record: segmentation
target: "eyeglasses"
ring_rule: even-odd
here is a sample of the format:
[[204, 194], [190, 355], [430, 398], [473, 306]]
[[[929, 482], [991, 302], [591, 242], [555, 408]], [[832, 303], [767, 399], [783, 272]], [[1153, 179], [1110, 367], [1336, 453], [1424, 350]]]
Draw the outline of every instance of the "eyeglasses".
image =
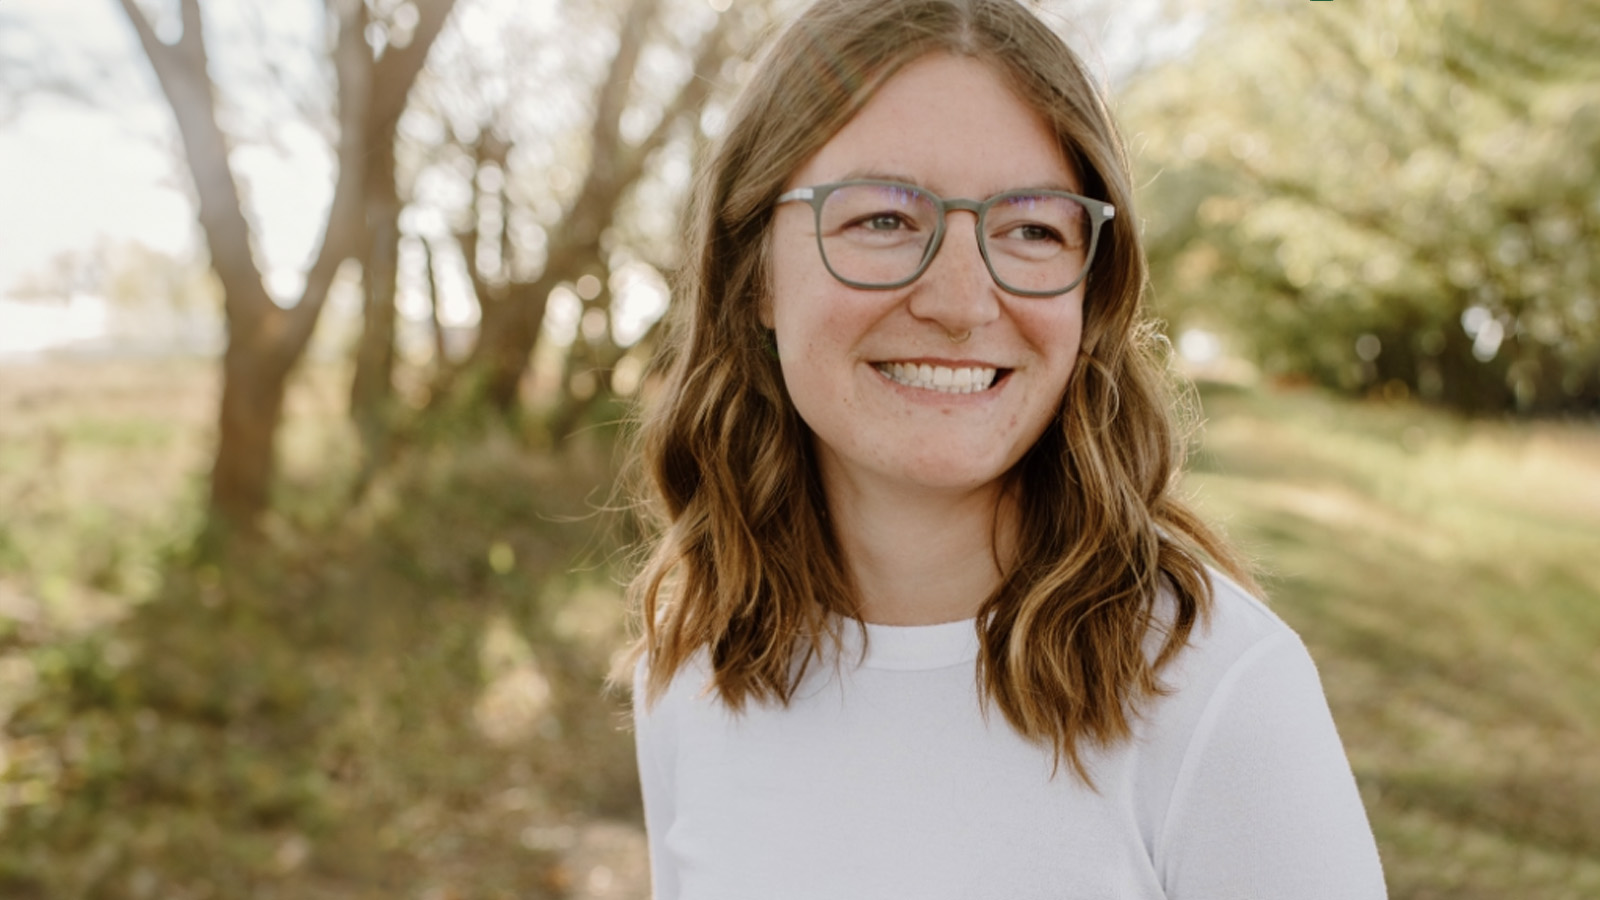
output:
[[1044, 298], [1067, 293], [1083, 281], [1095, 253], [1101, 226], [1116, 215], [1112, 204], [1061, 191], [1025, 189], [1000, 193], [981, 201], [957, 198], [946, 199], [913, 185], [882, 180], [851, 180], [796, 189], [779, 196], [776, 203], [807, 202], [815, 212], [818, 248], [825, 266], [839, 282], [862, 289], [893, 289], [909, 284], [922, 275], [941, 247], [949, 211], [964, 210], [976, 214], [976, 234], [981, 256], [996, 284], [1012, 294]]

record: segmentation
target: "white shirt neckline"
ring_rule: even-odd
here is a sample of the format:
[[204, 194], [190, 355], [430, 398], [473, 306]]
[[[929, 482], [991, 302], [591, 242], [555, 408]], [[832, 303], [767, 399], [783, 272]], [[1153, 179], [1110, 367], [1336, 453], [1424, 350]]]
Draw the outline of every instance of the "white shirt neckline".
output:
[[[900, 626], [865, 623], [867, 652], [862, 664], [866, 668], [903, 671], [929, 670], [974, 662], [979, 655], [979, 641], [975, 618], [930, 625]], [[855, 622], [844, 622], [843, 627], [843, 647], [846, 660], [856, 659], [861, 649], [861, 629]]]

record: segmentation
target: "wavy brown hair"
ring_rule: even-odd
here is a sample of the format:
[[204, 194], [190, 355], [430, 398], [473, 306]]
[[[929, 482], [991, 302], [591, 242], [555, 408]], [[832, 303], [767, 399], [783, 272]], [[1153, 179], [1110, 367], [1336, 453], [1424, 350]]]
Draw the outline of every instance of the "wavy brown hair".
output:
[[[966, 56], [988, 63], [1053, 130], [1086, 195], [1107, 199], [1119, 210], [1087, 276], [1080, 355], [1053, 424], [1006, 477], [1020, 515], [1018, 554], [978, 613], [980, 687], [1018, 732], [1051, 748], [1087, 781], [1082, 749], [1126, 740], [1140, 702], [1163, 691], [1156, 673], [1179, 652], [1211, 603], [1207, 558], [1249, 585], [1251, 579], [1222, 541], [1172, 494], [1182, 454], [1161, 338], [1141, 310], [1147, 278], [1125, 152], [1110, 113], [1080, 61], [1060, 38], [1015, 0], [820, 0], [782, 33], [745, 88], [694, 187], [686, 264], [657, 371], [659, 387], [637, 433], [637, 461], [658, 527], [648, 558], [630, 587], [644, 632], [633, 649], [648, 656], [648, 695], [655, 698], [697, 653], [708, 651], [716, 694], [735, 711], [749, 701], [787, 704], [808, 664], [838, 650], [841, 622], [859, 618], [857, 596], [831, 527], [809, 430], [791, 404], [758, 314], [769, 287], [769, 245], [774, 202], [794, 172], [839, 130], [896, 70], [932, 52]], [[1158, 616], [1155, 601], [1169, 590], [1174, 609]]]

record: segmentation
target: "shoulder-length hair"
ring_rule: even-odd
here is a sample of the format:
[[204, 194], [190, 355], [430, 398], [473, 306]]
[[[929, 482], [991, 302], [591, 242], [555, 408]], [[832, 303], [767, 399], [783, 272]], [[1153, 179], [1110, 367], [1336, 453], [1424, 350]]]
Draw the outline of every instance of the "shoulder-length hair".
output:
[[[647, 695], [656, 698], [696, 653], [708, 652], [714, 690], [732, 710], [750, 701], [787, 704], [808, 664], [838, 649], [841, 623], [858, 618], [857, 596], [831, 526], [809, 432], [788, 396], [758, 312], [770, 288], [769, 247], [774, 204], [789, 178], [861, 108], [877, 87], [908, 63], [934, 52], [974, 58], [991, 66], [1054, 131], [1086, 194], [1109, 201], [1119, 209], [1087, 275], [1080, 355], [1053, 424], [1006, 477], [1020, 512], [1019, 553], [979, 612], [979, 685], [1018, 732], [1049, 747], [1087, 781], [1083, 749], [1125, 741], [1140, 702], [1163, 691], [1156, 673], [1179, 652], [1211, 603], [1206, 557], [1250, 583], [1230, 552], [1172, 493], [1181, 453], [1160, 338], [1142, 312], [1146, 273], [1125, 151], [1105, 102], [1080, 61], [1061, 39], [1014, 0], [820, 0], [782, 33], [745, 88], [694, 187], [686, 262], [659, 365], [660, 385], [637, 433], [637, 461], [659, 526], [647, 561], [630, 586], [644, 632], [633, 650], [648, 657]], [[1157, 613], [1160, 591], [1170, 592], [1170, 610]]]

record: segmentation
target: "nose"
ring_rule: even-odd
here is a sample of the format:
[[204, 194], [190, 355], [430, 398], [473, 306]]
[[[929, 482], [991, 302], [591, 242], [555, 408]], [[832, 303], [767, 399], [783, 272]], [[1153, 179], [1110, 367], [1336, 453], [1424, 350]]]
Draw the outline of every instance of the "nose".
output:
[[932, 322], [949, 334], [968, 333], [999, 317], [999, 289], [986, 266], [978, 243], [975, 215], [963, 209], [949, 212], [942, 241], [927, 269], [913, 284], [908, 300], [910, 311], [916, 318]]

